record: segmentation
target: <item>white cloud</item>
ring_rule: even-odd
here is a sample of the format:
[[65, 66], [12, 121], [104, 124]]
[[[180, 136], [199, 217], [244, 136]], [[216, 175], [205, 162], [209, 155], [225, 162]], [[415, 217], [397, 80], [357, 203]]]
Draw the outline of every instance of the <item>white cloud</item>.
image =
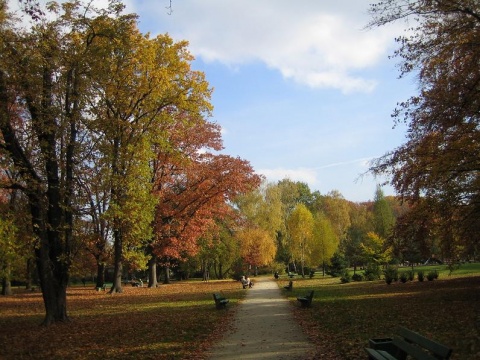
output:
[[376, 84], [376, 80], [359, 76], [355, 72], [372, 67], [386, 57], [388, 47], [391, 43], [394, 32], [388, 27], [373, 31], [362, 30], [369, 20], [367, 12], [371, 0], [331, 0], [294, 2], [287, 0], [264, 0], [260, 2], [252, 0], [236, 1], [214, 0], [193, 0], [189, 1], [173, 1], [173, 15], [168, 15], [164, 5], [168, 5], [168, 1], [137, 5], [151, 8], [136, 9], [152, 18], [142, 20], [146, 26], [155, 19], [157, 27], [164, 28], [177, 39], [187, 39], [190, 43], [190, 48], [193, 53], [207, 62], [219, 62], [229, 66], [235, 66], [251, 62], [263, 62], [269, 67], [278, 71], [286, 78], [307, 86], [317, 88], [335, 88], [345, 92], [361, 91], [366, 92], [372, 91]]
[[258, 169], [256, 173], [264, 174], [268, 181], [275, 182], [284, 179], [289, 179], [293, 181], [298, 181], [307, 183], [309, 186], [314, 188], [317, 182], [317, 175], [315, 170], [306, 168], [290, 169], [280, 168], [273, 169]]

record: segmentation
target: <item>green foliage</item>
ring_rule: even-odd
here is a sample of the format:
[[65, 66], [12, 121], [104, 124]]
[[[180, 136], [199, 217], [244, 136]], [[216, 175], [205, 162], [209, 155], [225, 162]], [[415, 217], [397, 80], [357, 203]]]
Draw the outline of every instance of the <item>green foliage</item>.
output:
[[341, 283], [347, 283], [351, 282], [352, 278], [349, 271], [347, 269], [343, 274], [340, 279], [341, 281]]
[[373, 232], [369, 232], [361, 245], [363, 260], [368, 264], [374, 263], [375, 264], [387, 264], [391, 259], [391, 249], [385, 244], [385, 239], [381, 237], [377, 234]]
[[431, 271], [427, 273], [427, 277], [428, 281], [432, 281], [438, 278], [439, 275], [437, 270], [432, 270], [434, 271]]
[[410, 270], [405, 273], [407, 273], [407, 277], [409, 281], [413, 281], [415, 277], [415, 272], [412, 270]]
[[418, 270], [417, 273], [417, 277], [419, 282], [423, 282], [424, 280], [424, 274], [423, 270]]
[[333, 255], [338, 250], [339, 241], [331, 222], [328, 218], [321, 213], [317, 213], [314, 217], [313, 235], [309, 245], [309, 250], [307, 253], [307, 260], [309, 264], [314, 265], [328, 263]]
[[356, 273], [352, 275], [352, 280], [355, 281], [359, 282], [364, 280], [364, 276], [363, 275], [359, 273]]
[[343, 255], [339, 253], [335, 253], [331, 259], [330, 262], [327, 273], [333, 277], [338, 277], [343, 275], [348, 267], [348, 263]]
[[366, 268], [364, 272], [365, 279], [369, 281], [372, 281], [380, 279], [381, 271], [381, 270], [380, 266], [376, 263], [369, 263]]
[[400, 280], [402, 283], [406, 283], [407, 282], [409, 277], [407, 273], [404, 271], [403, 270], [400, 274]]
[[374, 202], [373, 216], [375, 232], [382, 238], [386, 239], [390, 234], [392, 230], [395, 223], [395, 219], [392, 208], [388, 202], [385, 198], [380, 186], [377, 186]]
[[384, 271], [384, 275], [385, 281], [387, 284], [391, 284], [393, 282], [398, 280], [398, 270], [396, 267], [388, 266]]

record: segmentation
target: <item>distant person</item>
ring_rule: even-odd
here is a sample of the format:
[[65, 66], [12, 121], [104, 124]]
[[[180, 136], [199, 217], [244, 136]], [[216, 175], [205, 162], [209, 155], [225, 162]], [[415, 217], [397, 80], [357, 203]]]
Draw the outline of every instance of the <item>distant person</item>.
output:
[[246, 289], [248, 286], [248, 282], [246, 278], [244, 277], [246, 276], [242, 276], [240, 281], [241, 281], [243, 288], [244, 289]]
[[276, 271], [275, 270], [274, 277], [277, 281], [279, 278], [279, 273]]

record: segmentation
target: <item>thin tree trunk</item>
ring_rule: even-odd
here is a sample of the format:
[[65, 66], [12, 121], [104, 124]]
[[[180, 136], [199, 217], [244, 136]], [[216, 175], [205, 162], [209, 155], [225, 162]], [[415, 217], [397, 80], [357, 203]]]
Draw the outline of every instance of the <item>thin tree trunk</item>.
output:
[[165, 272], [165, 275], [164, 284], [170, 284], [170, 268], [169, 266], [165, 266], [164, 268]]
[[148, 262], [148, 272], [149, 276], [148, 281], [148, 287], [150, 288], [154, 287], [158, 287], [157, 272], [157, 264], [156, 257], [152, 254], [150, 259]]
[[11, 282], [8, 275], [7, 275], [3, 278], [2, 285], [2, 289], [1, 294], [5, 296], [9, 296], [12, 295]]

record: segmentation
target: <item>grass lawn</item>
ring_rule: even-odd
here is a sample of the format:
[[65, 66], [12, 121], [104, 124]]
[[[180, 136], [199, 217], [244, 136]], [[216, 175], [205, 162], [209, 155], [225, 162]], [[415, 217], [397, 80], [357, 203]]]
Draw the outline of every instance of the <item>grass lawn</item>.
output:
[[[295, 302], [297, 296], [309, 290], [315, 290], [314, 300], [310, 309], [301, 309], [295, 306], [295, 315], [318, 347], [323, 359], [361, 359], [367, 357], [363, 349], [368, 343], [368, 338], [378, 338], [391, 337], [396, 326], [402, 325], [448, 346], [454, 349], [451, 359], [480, 359], [480, 264], [465, 264], [449, 276], [449, 270], [444, 266], [419, 267], [425, 274], [434, 269], [439, 272], [438, 280], [420, 282], [416, 280], [405, 283], [397, 282], [387, 285], [384, 281], [362, 282], [353, 282], [346, 284], [339, 284], [339, 280], [317, 275], [312, 279], [294, 279], [294, 290], [288, 294], [290, 301]], [[286, 285], [289, 281], [285, 278], [279, 281], [280, 286]]]
[[[47, 328], [38, 326], [43, 319], [44, 311], [41, 293], [14, 289], [14, 296], [0, 297], [0, 359], [204, 359], [206, 351], [231, 324], [232, 312], [245, 293], [239, 282], [227, 280], [210, 282], [192, 281], [177, 282], [154, 289], [125, 287], [123, 294], [110, 295], [106, 292], [96, 292], [92, 286], [72, 286], [68, 291], [68, 311], [71, 321], [65, 324], [56, 324]], [[285, 294], [291, 301], [295, 315], [318, 347], [319, 359], [366, 359], [364, 349], [371, 337], [389, 337], [395, 325], [402, 325], [454, 348], [452, 359], [480, 359], [480, 264], [468, 264], [455, 271], [451, 277], [445, 267], [438, 266], [425, 269], [425, 273], [434, 268], [439, 271], [439, 279], [434, 281], [395, 283], [388, 285], [381, 281], [340, 284], [338, 279], [317, 275], [312, 279], [294, 279], [294, 291]], [[296, 296], [312, 289], [316, 291], [311, 309], [301, 309], [296, 302]], [[218, 291], [230, 299], [229, 310], [216, 310], [212, 295]], [[283, 276], [278, 282], [282, 289], [289, 279]]]
[[[68, 289], [68, 311], [71, 321], [65, 324], [56, 324], [47, 328], [39, 326], [45, 315], [41, 293], [15, 289], [13, 296], [0, 297], [0, 359], [203, 359], [203, 353], [228, 325], [231, 318], [232, 309], [245, 294], [239, 282], [228, 280], [204, 282], [198, 281], [176, 282], [153, 289], [126, 286], [122, 294], [109, 295], [108, 292], [96, 292], [92, 286], [74, 286]], [[223, 293], [230, 301], [228, 310], [216, 310], [213, 298], [213, 292]]]

